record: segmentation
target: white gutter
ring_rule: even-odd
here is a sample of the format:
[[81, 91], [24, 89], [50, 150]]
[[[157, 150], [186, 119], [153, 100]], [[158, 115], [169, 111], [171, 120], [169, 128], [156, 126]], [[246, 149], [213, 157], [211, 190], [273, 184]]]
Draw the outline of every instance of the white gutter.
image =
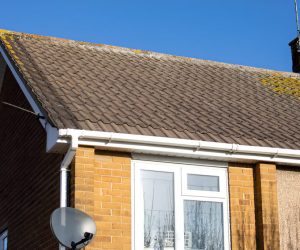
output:
[[[61, 164], [60, 171], [60, 207], [67, 207], [68, 205], [68, 199], [69, 191], [68, 187], [69, 171], [70, 171], [69, 167], [75, 155], [76, 151], [78, 147], [78, 137], [77, 137], [73, 135], [71, 137], [71, 141], [69, 149], [65, 155], [65, 156]], [[59, 250], [66, 250], [65, 246], [59, 245]]]
[[299, 150], [253, 146], [203, 141], [181, 139], [138, 135], [83, 130], [69, 129], [60, 129], [58, 132], [58, 143], [68, 143], [70, 136], [77, 136], [79, 145], [94, 146], [94, 147], [127, 151], [131, 152], [142, 153], [166, 155], [185, 157], [200, 158], [227, 161], [273, 162], [273, 163], [293, 165], [300, 165], [300, 150]]

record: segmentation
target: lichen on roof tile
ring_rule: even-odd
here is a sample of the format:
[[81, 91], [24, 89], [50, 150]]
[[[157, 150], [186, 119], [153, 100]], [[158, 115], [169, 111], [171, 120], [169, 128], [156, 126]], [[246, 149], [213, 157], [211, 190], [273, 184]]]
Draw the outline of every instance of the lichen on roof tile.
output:
[[286, 77], [279, 73], [275, 73], [277, 74], [271, 74], [264, 76], [261, 77], [260, 80], [263, 84], [269, 87], [278, 94], [291, 95], [296, 97], [300, 99], [300, 77]]

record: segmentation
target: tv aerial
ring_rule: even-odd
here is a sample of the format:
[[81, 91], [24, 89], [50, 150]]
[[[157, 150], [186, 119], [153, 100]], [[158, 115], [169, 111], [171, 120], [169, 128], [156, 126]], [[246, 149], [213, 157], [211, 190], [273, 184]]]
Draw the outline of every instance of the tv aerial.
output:
[[96, 225], [94, 221], [91, 217], [80, 210], [68, 207], [63, 207], [57, 209], [53, 211], [51, 215], [50, 222], [51, 229], [55, 237], [59, 242], [60, 244], [73, 250], [81, 249], [87, 246], [92, 240], [96, 233]]
[[298, 7], [297, 0], [294, 0], [295, 15], [296, 19], [297, 36], [298, 38], [300, 37], [300, 33], [299, 20], [298, 11]]

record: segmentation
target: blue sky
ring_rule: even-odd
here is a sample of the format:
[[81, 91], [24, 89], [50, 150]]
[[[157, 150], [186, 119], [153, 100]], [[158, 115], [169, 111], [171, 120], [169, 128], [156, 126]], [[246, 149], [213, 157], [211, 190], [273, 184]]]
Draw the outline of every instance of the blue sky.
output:
[[104, 1], [100, 0], [65, 0], [37, 1], [33, 0], [4, 1], [1, 3], [0, 28], [72, 39], [127, 47], [224, 62], [287, 71], [291, 71], [291, 57], [288, 42], [296, 37], [296, 29], [293, 0], [183, 0], [179, 1], [159, 0], [108, 0]]

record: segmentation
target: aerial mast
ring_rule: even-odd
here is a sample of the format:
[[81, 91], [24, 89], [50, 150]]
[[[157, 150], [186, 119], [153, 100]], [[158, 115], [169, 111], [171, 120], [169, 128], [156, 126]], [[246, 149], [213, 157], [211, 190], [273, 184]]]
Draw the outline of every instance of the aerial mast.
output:
[[298, 39], [300, 35], [299, 21], [298, 12], [298, 7], [297, 0], [294, 0], [295, 11], [296, 19], [297, 34]]
[[299, 22], [298, 7], [297, 0], [294, 0], [294, 4], [296, 20], [297, 36], [296, 38], [289, 43], [290, 48], [291, 46], [292, 60], [292, 68], [293, 72], [298, 73], [300, 73], [300, 29]]

